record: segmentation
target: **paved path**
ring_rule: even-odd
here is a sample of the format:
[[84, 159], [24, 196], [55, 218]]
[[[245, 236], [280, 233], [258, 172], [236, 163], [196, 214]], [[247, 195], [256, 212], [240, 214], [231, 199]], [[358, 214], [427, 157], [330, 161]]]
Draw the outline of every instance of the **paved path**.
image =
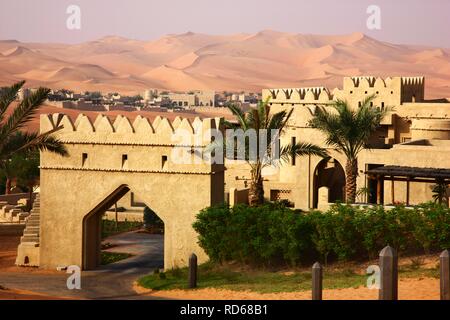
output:
[[132, 288], [132, 283], [141, 276], [152, 272], [154, 269], [163, 267], [163, 235], [155, 235], [135, 232], [131, 232], [113, 236], [104, 241], [116, 245], [107, 251], [115, 252], [132, 253], [133, 257], [102, 267], [94, 271], [82, 271], [81, 290], [68, 290], [66, 284], [67, 279], [69, 275], [63, 272], [56, 274], [14, 273], [0, 273], [0, 282], [3, 286], [11, 288], [33, 291], [54, 296], [71, 297], [86, 299], [148, 299], [149, 297], [137, 295]]

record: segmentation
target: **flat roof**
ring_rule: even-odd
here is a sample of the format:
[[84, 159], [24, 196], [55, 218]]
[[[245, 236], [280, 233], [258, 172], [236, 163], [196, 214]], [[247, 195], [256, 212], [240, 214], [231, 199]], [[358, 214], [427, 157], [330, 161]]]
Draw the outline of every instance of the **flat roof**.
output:
[[401, 166], [387, 165], [368, 170], [366, 173], [370, 175], [389, 176], [394, 176], [414, 178], [415, 177], [423, 178], [446, 179], [450, 179], [450, 169], [440, 168], [431, 168], [415, 167]]

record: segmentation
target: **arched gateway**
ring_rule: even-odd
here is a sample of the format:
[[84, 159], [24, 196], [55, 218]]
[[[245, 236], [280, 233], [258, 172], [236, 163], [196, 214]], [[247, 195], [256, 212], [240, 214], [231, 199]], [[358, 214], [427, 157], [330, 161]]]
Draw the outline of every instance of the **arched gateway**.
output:
[[99, 218], [103, 212], [130, 190], [143, 202], [152, 208], [164, 222], [164, 268], [186, 266], [190, 253], [196, 253], [201, 263], [208, 258], [197, 243], [197, 235], [192, 225], [198, 212], [205, 207], [224, 201], [224, 168], [222, 164], [215, 164], [202, 160], [204, 148], [212, 141], [211, 130], [218, 127], [219, 119], [197, 119], [193, 121], [177, 118], [172, 122], [158, 116], [152, 123], [139, 115], [132, 124], [127, 118], [118, 115], [112, 124], [107, 116], [99, 115], [93, 124], [87, 116], [80, 114], [74, 123], [66, 114], [41, 115], [41, 132], [47, 131], [63, 125], [63, 129], [54, 134], [67, 145], [69, 157], [62, 157], [46, 152], [41, 153], [40, 204], [40, 237], [38, 246], [19, 248], [18, 261], [22, 256], [39, 258], [38, 265], [44, 268], [55, 268], [59, 266], [77, 265], [87, 270], [97, 267], [100, 248]]

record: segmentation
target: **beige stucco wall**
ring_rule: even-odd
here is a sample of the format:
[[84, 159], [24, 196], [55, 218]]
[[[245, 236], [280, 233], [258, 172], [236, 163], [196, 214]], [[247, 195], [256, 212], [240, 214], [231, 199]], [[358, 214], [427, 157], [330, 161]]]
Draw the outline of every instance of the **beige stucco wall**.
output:
[[[330, 90], [324, 87], [264, 89], [262, 93], [263, 99], [270, 98], [271, 112], [294, 109], [289, 124], [281, 138], [281, 145], [291, 143], [294, 136], [296, 142], [310, 142], [325, 147], [323, 134], [307, 126], [318, 106], [327, 106], [337, 99], [346, 100], [354, 108], [369, 95], [376, 94], [373, 106], [393, 108], [382, 122], [382, 126], [370, 141], [376, 145], [386, 143], [390, 148], [365, 150], [359, 155], [358, 168], [359, 176], [357, 180], [358, 188], [367, 187], [366, 165], [371, 164], [445, 168], [450, 168], [450, 161], [448, 157], [450, 150], [450, 103], [426, 102], [424, 93], [425, 81], [423, 77], [395, 77], [383, 79], [374, 77], [343, 77], [343, 88]], [[321, 159], [317, 157], [302, 157], [296, 159], [295, 164], [286, 163], [279, 167], [279, 171], [265, 182], [265, 195], [269, 198], [270, 190], [291, 189], [290, 197], [296, 208], [308, 210], [313, 206], [314, 180], [315, 171]], [[410, 204], [416, 204], [431, 200], [431, 183], [410, 183]], [[395, 182], [395, 201], [406, 201], [406, 183]], [[238, 167], [231, 167], [233, 174], [227, 173], [227, 187], [239, 187], [239, 183], [231, 179], [238, 171], [241, 177], [246, 177]], [[330, 157], [335, 159], [345, 168], [346, 157], [329, 148]], [[384, 203], [392, 202], [390, 189], [391, 181], [384, 181]], [[408, 144], [409, 140], [428, 139], [427, 145]]]
[[[223, 202], [224, 190], [223, 165], [213, 164], [201, 160], [201, 150], [211, 141], [211, 137], [203, 133], [208, 129], [214, 129], [219, 120], [210, 119], [190, 121], [177, 118], [173, 123], [159, 117], [151, 123], [139, 116], [132, 124], [128, 119], [119, 116], [113, 124], [105, 116], [99, 116], [94, 123], [82, 115], [74, 122], [66, 116], [58, 115], [42, 115], [41, 120], [41, 131], [48, 131], [60, 123], [64, 124], [64, 129], [57, 132], [56, 136], [65, 142], [69, 153], [69, 157], [61, 157], [44, 151], [41, 156], [41, 221], [40, 266], [44, 268], [54, 268], [58, 266], [83, 265], [83, 219], [118, 188], [124, 185], [141, 201], [148, 205], [165, 222], [164, 249], [164, 265], [165, 269], [186, 266], [190, 253], [196, 253], [200, 262], [206, 261], [207, 257], [197, 243], [197, 234], [191, 226], [200, 210], [215, 203]], [[177, 129], [185, 129], [184, 137], [192, 135], [192, 140], [179, 149], [177, 153], [172, 153], [178, 140], [173, 138]], [[177, 155], [183, 155], [198, 160], [191, 163], [176, 163]], [[163, 155], [167, 159], [164, 165], [162, 159]]]
[[195, 219], [196, 214], [202, 209], [210, 204], [212, 195], [211, 180], [209, 175], [158, 174], [142, 174], [118, 172], [84, 171], [49, 170], [43, 169], [41, 179], [41, 268], [54, 268], [59, 265], [82, 265], [82, 252], [83, 218], [118, 187], [125, 184], [145, 202], [165, 223], [164, 250], [164, 262], [165, 268], [171, 268], [177, 266], [186, 266], [190, 253], [196, 253], [200, 262], [204, 262], [207, 258], [202, 249], [197, 246], [197, 235], [191, 226]]

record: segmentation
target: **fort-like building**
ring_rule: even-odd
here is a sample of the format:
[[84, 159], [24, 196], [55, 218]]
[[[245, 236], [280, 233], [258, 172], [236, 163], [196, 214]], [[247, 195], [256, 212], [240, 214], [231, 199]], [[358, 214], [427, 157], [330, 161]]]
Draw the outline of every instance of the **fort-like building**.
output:
[[[372, 77], [345, 77], [342, 89], [329, 90], [323, 87], [263, 89], [263, 99], [270, 98], [271, 112], [294, 109], [288, 128], [281, 138], [281, 145], [297, 141], [309, 142], [326, 147], [324, 136], [317, 130], [307, 125], [318, 106], [329, 106], [336, 99], [346, 100], [355, 109], [368, 95], [377, 95], [372, 104], [377, 108], [393, 108], [382, 121], [382, 125], [372, 137], [370, 141], [371, 149], [365, 150], [359, 155], [357, 187], [361, 190], [358, 202], [384, 204], [403, 203], [412, 205], [432, 200], [432, 188], [437, 178], [445, 177], [445, 170], [436, 169], [450, 169], [450, 103], [447, 99], [425, 100], [424, 77], [396, 77], [383, 79]], [[331, 158], [323, 159], [316, 157], [298, 157], [290, 163], [282, 166], [275, 172], [265, 172], [265, 195], [269, 200], [285, 199], [290, 201], [295, 208], [307, 209], [316, 208], [326, 208], [329, 204], [339, 200], [345, 200], [345, 156], [330, 149]], [[234, 192], [247, 186], [249, 175], [239, 164], [227, 163], [226, 180], [226, 190]]]
[[[173, 121], [158, 117], [151, 121], [140, 116], [132, 120], [122, 116], [111, 119], [100, 114], [94, 121], [81, 113], [75, 120], [63, 114], [41, 115], [41, 131], [46, 132], [64, 126], [54, 134], [66, 144], [70, 156], [63, 157], [46, 152], [41, 153], [40, 196], [34, 205], [18, 250], [17, 264], [51, 269], [63, 266], [77, 265], [84, 269], [93, 269], [99, 265], [101, 245], [100, 233], [102, 216], [106, 210], [122, 199], [147, 205], [164, 221], [164, 265], [165, 269], [186, 266], [190, 253], [196, 253], [200, 263], [208, 258], [199, 245], [196, 233], [192, 226], [199, 211], [208, 206], [227, 201], [231, 204], [245, 201], [250, 177], [248, 164], [226, 159], [225, 163], [213, 163], [205, 151], [215, 140], [214, 132], [224, 131], [220, 118], [187, 120], [178, 117]], [[389, 108], [389, 112], [369, 141], [371, 149], [363, 150], [358, 159], [358, 188], [366, 191], [360, 193], [357, 200], [362, 203], [392, 204], [400, 202], [411, 205], [432, 200], [432, 186], [439, 180], [450, 181], [450, 103], [446, 99], [425, 100], [423, 77], [398, 77], [383, 79], [371, 77], [345, 77], [343, 88], [330, 91], [323, 87], [307, 88], [287, 88], [263, 90], [263, 99], [270, 98], [271, 112], [293, 109], [292, 117], [280, 139], [281, 145], [300, 141], [309, 142], [326, 147], [324, 135], [308, 125], [319, 106], [328, 107], [337, 99], [347, 100], [354, 109], [368, 96], [374, 94], [373, 107]], [[314, 208], [325, 209], [333, 202], [345, 200], [345, 157], [330, 148], [330, 157], [325, 159], [314, 156], [293, 158], [290, 163], [263, 171], [265, 196], [271, 200], [288, 200], [293, 207], [308, 210]]]

